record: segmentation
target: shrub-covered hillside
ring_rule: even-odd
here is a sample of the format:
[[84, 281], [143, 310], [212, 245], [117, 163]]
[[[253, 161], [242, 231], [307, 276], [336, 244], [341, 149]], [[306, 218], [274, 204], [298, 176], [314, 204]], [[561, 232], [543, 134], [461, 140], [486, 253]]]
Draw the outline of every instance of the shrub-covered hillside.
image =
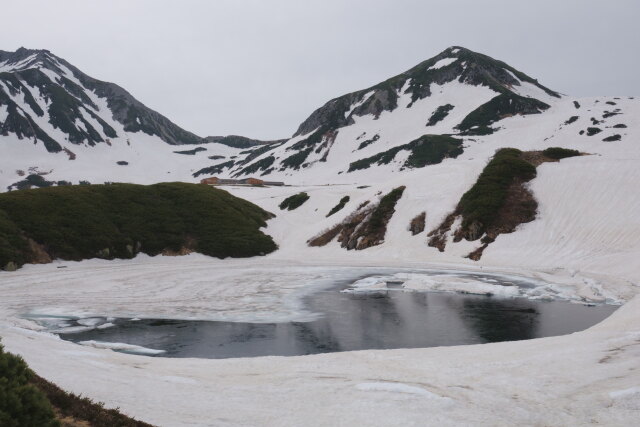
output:
[[107, 409], [101, 404], [65, 391], [35, 374], [27, 365], [21, 357], [5, 352], [0, 342], [0, 427], [64, 427], [75, 426], [110, 427], [114, 426], [123, 427], [152, 427], [151, 425], [128, 417], [122, 414], [116, 409]]
[[51, 259], [78, 260], [97, 257], [109, 259], [118, 258], [130, 258], [141, 252], [151, 255], [187, 253], [193, 251], [216, 257], [243, 257], [266, 254], [277, 248], [271, 237], [260, 231], [271, 214], [252, 204], [221, 190], [202, 185], [181, 183], [164, 183], [148, 186], [128, 184], [53, 187], [0, 194], [0, 268], [9, 269], [31, 262], [46, 262]]
[[61, 425], [55, 418], [54, 411], [43, 393], [28, 381], [34, 376], [25, 363], [20, 357], [4, 352], [2, 345], [0, 343], [0, 425], [7, 427], [55, 427]]

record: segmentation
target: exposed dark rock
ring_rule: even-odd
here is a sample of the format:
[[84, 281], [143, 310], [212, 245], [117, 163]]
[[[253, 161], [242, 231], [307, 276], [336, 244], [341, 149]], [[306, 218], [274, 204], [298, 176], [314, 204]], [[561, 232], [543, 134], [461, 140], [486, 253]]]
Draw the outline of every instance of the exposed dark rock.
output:
[[427, 122], [426, 126], [433, 126], [447, 117], [449, 113], [454, 107], [453, 105], [449, 104], [444, 105], [440, 106], [436, 109]]
[[403, 194], [406, 187], [402, 186], [393, 190], [382, 197], [378, 203], [373, 204], [366, 202], [360, 205], [356, 210], [340, 223], [308, 241], [308, 246], [323, 246], [327, 244], [337, 236], [342, 248], [349, 250], [361, 250], [381, 244], [384, 240], [387, 225], [394, 213], [396, 204]]
[[359, 145], [358, 150], [360, 150], [379, 140], [380, 138], [379, 134], [375, 134], [372, 138], [364, 141]]
[[[353, 123], [352, 116], [373, 115], [377, 118], [383, 111], [392, 111], [396, 108], [399, 92], [406, 82], [410, 82], [404, 93], [411, 94], [411, 103], [431, 95], [430, 87], [433, 83], [441, 85], [455, 80], [473, 85], [486, 85], [500, 94], [511, 93], [511, 87], [520, 85], [521, 81], [530, 83], [538, 87], [551, 96], [559, 97], [559, 94], [539, 84], [536, 80], [500, 61], [455, 45], [445, 50], [438, 55], [421, 63], [407, 71], [369, 88], [348, 94], [331, 100], [311, 114], [299, 127], [294, 136], [316, 133], [322, 134]], [[448, 65], [435, 69], [431, 67], [444, 58], [457, 58], [457, 60]], [[362, 103], [351, 111], [349, 110], [357, 103]], [[319, 137], [314, 137], [315, 141], [319, 141]]]
[[205, 174], [209, 175], [212, 174], [220, 174], [226, 169], [233, 167], [235, 161], [231, 160], [229, 161], [208, 167], [203, 168], [192, 174], [195, 177]]
[[603, 139], [604, 142], [610, 142], [619, 141], [621, 140], [621, 136], [620, 134], [616, 134], [611, 136], [610, 136]]
[[619, 110], [617, 110], [612, 112], [608, 111], [605, 111], [603, 115], [603, 119], [606, 119], [617, 115], [622, 114]]
[[579, 118], [579, 116], [571, 116], [569, 119], [564, 122], [564, 125], [568, 125], [573, 123], [577, 121]]
[[203, 147], [197, 147], [196, 148], [189, 150], [175, 151], [173, 152], [177, 154], [190, 155], [194, 155], [199, 152], [206, 151], [207, 149]]
[[244, 149], [262, 145], [267, 145], [286, 142], [286, 139], [272, 140], [262, 140], [254, 139], [236, 135], [230, 135], [226, 136], [209, 136], [203, 139], [207, 142], [213, 142], [218, 143], [232, 147]]
[[[0, 129], [0, 134], [14, 133], [19, 139], [26, 138], [42, 141], [48, 151], [55, 152], [62, 150], [61, 144], [36, 124], [28, 112], [18, 113], [16, 104], [12, 99], [17, 96], [22, 97], [36, 115], [41, 117], [48, 113], [49, 123], [66, 134], [69, 142], [79, 144], [84, 143], [91, 145], [105, 141], [94, 125], [95, 123], [107, 138], [114, 138], [118, 136], [114, 129], [96, 113], [97, 106], [86, 93], [93, 91], [98, 96], [106, 99], [109, 110], [108, 115], [123, 125], [125, 131], [132, 132], [141, 131], [151, 135], [156, 135], [168, 144], [197, 144], [205, 141], [201, 138], [182, 129], [160, 114], [150, 109], [130, 95], [127, 91], [115, 84], [97, 80], [85, 74], [63, 59], [45, 50], [20, 49], [15, 52], [0, 51], [0, 56], [3, 62], [19, 65], [11, 71], [0, 73], [0, 79], [8, 90], [8, 94], [0, 87], [0, 105], [7, 105], [8, 116]], [[41, 109], [23, 82], [38, 89], [39, 94], [49, 103], [46, 112]], [[67, 67], [81, 84], [73, 82], [63, 74], [62, 67]], [[58, 75], [54, 82], [42, 70], [47, 70]], [[85, 119], [87, 115], [92, 117], [92, 123]]]

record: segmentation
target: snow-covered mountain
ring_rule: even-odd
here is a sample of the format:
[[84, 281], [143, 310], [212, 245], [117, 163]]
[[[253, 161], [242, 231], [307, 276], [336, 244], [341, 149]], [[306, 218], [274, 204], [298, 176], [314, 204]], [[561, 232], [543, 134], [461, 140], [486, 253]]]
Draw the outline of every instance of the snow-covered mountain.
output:
[[[14, 52], [0, 51], [0, 189], [5, 192], [8, 186], [32, 176], [28, 182], [34, 183], [66, 181], [75, 183], [82, 181], [97, 183], [108, 181], [126, 181], [146, 183], [189, 178], [190, 165], [198, 152], [203, 163], [210, 162], [209, 156], [225, 156], [240, 150], [228, 146], [251, 146], [261, 142], [237, 137], [214, 137], [215, 142], [198, 136], [181, 128], [159, 113], [147, 107], [120, 86], [92, 78], [65, 60], [46, 50], [34, 50], [21, 48]], [[185, 170], [186, 176], [172, 177], [176, 170]], [[194, 150], [180, 146], [199, 144]]]
[[158, 137], [169, 144], [176, 145], [202, 143], [202, 138], [182, 129], [160, 114], [148, 108], [116, 84], [99, 81], [87, 75], [63, 59], [46, 50], [33, 50], [21, 48], [14, 52], [0, 51], [0, 105], [3, 109], [2, 135], [13, 134], [19, 138], [27, 138], [42, 144], [50, 152], [61, 152], [64, 143], [93, 145], [123, 136], [124, 132], [132, 133], [141, 132]]
[[[640, 178], [640, 151], [639, 140], [640, 101], [630, 96], [575, 98], [559, 94], [506, 64], [459, 47], [452, 47], [406, 72], [370, 88], [333, 99], [309, 116], [290, 140], [280, 144], [255, 148], [243, 159], [217, 164], [229, 176], [259, 175], [296, 186], [262, 189], [227, 187], [234, 193], [278, 214], [267, 230], [292, 258], [333, 259], [337, 250], [357, 259], [395, 258], [405, 260], [460, 263], [480, 259], [485, 265], [522, 265], [584, 269], [605, 267], [621, 274], [632, 271], [633, 257], [640, 256], [640, 222], [635, 214], [640, 208], [635, 186]], [[504, 195], [510, 202], [492, 216], [501, 219], [490, 226], [464, 214], [465, 194], [475, 185], [497, 150], [513, 147], [521, 152], [518, 161], [525, 159], [532, 174], [509, 181]], [[285, 198], [304, 191], [310, 199], [294, 211], [281, 211], [279, 205]], [[560, 160], [548, 158], [541, 153], [552, 146], [575, 151], [582, 155]], [[391, 211], [375, 212], [392, 190], [404, 188]], [[378, 218], [389, 220], [385, 230], [368, 233]], [[329, 215], [336, 206], [341, 210]]]
[[[160, 114], [146, 107], [118, 85], [97, 80], [87, 75], [63, 59], [45, 50], [18, 49], [14, 52], [0, 52], [0, 150], [4, 158], [0, 165], [0, 188], [5, 189], [32, 176], [23, 186], [32, 183], [129, 181], [143, 183], [173, 180], [191, 181], [210, 173], [224, 176], [241, 177], [266, 175], [283, 178], [301, 170], [310, 171], [302, 176], [322, 175], [322, 180], [332, 180], [342, 173], [350, 175], [352, 162], [386, 152], [384, 163], [397, 151], [398, 159], [414, 149], [418, 138], [425, 134], [462, 133], [466, 135], [491, 132], [487, 123], [510, 113], [533, 114], [547, 109], [560, 96], [524, 74], [501, 62], [459, 47], [452, 47], [406, 72], [367, 89], [354, 92], [332, 100], [311, 114], [289, 140], [262, 141], [236, 136], [202, 138], [182, 129]], [[191, 149], [177, 149], [172, 145], [199, 144]]]
[[365, 163], [390, 164], [394, 158], [399, 165], [393, 169], [412, 166], [399, 160], [414, 151], [420, 137], [427, 134], [483, 135], [493, 133], [497, 127], [492, 124], [507, 116], [537, 114], [549, 109], [551, 105], [562, 99], [559, 94], [541, 85], [534, 79], [502, 62], [460, 47], [451, 48], [405, 72], [369, 88], [344, 95], [331, 100], [311, 114], [299, 127], [291, 139], [280, 146], [263, 147], [261, 154], [250, 161], [237, 161], [232, 166], [229, 162], [226, 169], [231, 176], [255, 174], [280, 177], [290, 175], [292, 171], [304, 170], [315, 171], [323, 176], [331, 176], [365, 168], [363, 164], [353, 165], [355, 161], [369, 159]]
[[[337, 97], [311, 113], [289, 140], [259, 141], [234, 136], [199, 138], [180, 129], [131, 98], [114, 84], [96, 82], [50, 52], [21, 50], [0, 56], [0, 129], [0, 184], [3, 190], [41, 182], [49, 183], [114, 181], [144, 183], [167, 181], [198, 182], [202, 177], [258, 177], [284, 181], [288, 186], [276, 188], [225, 187], [230, 191], [278, 214], [267, 230], [285, 252], [319, 254], [351, 249], [370, 257], [381, 251], [399, 257], [459, 261], [468, 256], [497, 264], [507, 255], [520, 254], [522, 263], [554, 263], [559, 256], [584, 262], [597, 253], [639, 254], [640, 223], [634, 219], [640, 205], [634, 186], [638, 179], [640, 102], [632, 97], [574, 98], [562, 95], [503, 62], [460, 47], [452, 47], [413, 68], [372, 87]], [[521, 205], [507, 222], [490, 226], [466, 217], [460, 204], [464, 194], [472, 188], [497, 149], [517, 148], [536, 171], [506, 193]], [[540, 154], [550, 146], [574, 150], [584, 155], [553, 162]], [[303, 191], [311, 197], [298, 209], [283, 212], [278, 206], [285, 198]], [[401, 187], [390, 211], [375, 213], [384, 196]], [[383, 217], [387, 227], [365, 235], [364, 230], [372, 227]], [[53, 140], [37, 136], [41, 129]], [[178, 142], [200, 145], [176, 147]]]
[[[13, 74], [25, 88], [10, 100], [59, 143], [74, 154], [47, 151], [44, 141], [7, 132], [0, 136], [0, 189], [31, 176], [46, 180], [152, 182], [175, 180], [195, 182], [206, 176], [255, 177], [285, 181], [286, 186], [226, 186], [222, 188], [276, 214], [266, 229], [280, 249], [261, 259], [219, 260], [193, 254], [187, 258], [159, 257], [120, 261], [96, 260], [26, 268], [6, 274], [0, 316], [5, 324], [3, 341], [9, 350], [24, 356], [37, 373], [71, 391], [123, 408], [128, 413], [157, 424], [210, 423], [212, 409], [231, 424], [261, 423], [265, 418], [281, 421], [280, 414], [294, 414], [292, 425], [307, 422], [310, 414], [320, 423], [389, 424], [401, 419], [423, 423], [426, 412], [444, 424], [512, 424], [516, 422], [546, 424], [631, 424], [638, 411], [638, 319], [640, 280], [640, 193], [640, 100], [630, 96], [573, 97], [559, 94], [506, 64], [459, 47], [452, 47], [406, 72], [374, 86], [333, 99], [311, 114], [290, 139], [259, 144], [236, 137], [213, 137], [198, 146], [172, 146], [158, 135], [129, 130], [110, 112], [107, 97], [84, 85], [86, 95], [99, 109], [91, 110], [119, 135], [108, 139], [100, 122], [82, 108], [82, 116], [105, 141], [76, 143], [29, 107], [27, 91], [44, 112], [51, 101], [18, 73], [0, 74], [0, 89], [9, 90], [3, 78]], [[129, 355], [86, 347], [80, 353], [70, 343], [35, 331], [24, 313], [63, 315], [165, 318], [283, 322], [305, 313], [302, 297], [348, 274], [356, 277], [361, 267], [385, 267], [403, 272], [357, 280], [357, 290], [388, 292], [389, 277], [403, 282], [403, 291], [438, 291], [567, 300], [586, 303], [628, 303], [603, 323], [572, 335], [510, 343], [408, 350], [346, 352], [320, 356], [233, 359], [213, 362], [150, 358], [144, 369]], [[498, 273], [507, 280], [527, 278], [535, 285], [525, 288], [464, 279], [454, 274], [457, 269], [477, 274]], [[166, 399], [122, 399], [153, 388]], [[8, 104], [0, 104], [0, 129], [7, 127]], [[193, 401], [194, 384], [205, 393]], [[167, 399], [179, 403], [163, 412]], [[480, 215], [476, 205], [494, 208]]]

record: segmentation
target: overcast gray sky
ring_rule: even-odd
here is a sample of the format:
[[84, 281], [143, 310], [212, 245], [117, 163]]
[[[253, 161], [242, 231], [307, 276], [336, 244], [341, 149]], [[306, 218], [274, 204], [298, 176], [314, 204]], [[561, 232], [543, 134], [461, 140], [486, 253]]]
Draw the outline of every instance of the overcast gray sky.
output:
[[131, 92], [136, 98], [186, 129], [202, 136], [238, 134], [262, 139], [288, 137], [309, 114], [331, 98], [366, 87], [399, 73], [453, 45], [460, 45], [504, 61], [555, 90], [575, 96], [640, 94], [640, 0], [449, 0], [209, 0], [1, 0], [0, 50], [14, 50], [21, 47], [49, 49], [97, 79], [115, 82]]

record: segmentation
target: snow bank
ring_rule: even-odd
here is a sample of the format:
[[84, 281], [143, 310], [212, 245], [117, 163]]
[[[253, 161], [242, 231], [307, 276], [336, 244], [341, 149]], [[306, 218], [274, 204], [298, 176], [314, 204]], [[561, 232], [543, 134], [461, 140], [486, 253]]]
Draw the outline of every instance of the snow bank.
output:
[[[640, 226], [637, 184], [640, 180], [640, 101], [628, 99], [615, 100], [623, 114], [607, 119], [598, 136], [579, 135], [593, 117], [602, 118], [610, 98], [581, 98], [579, 111], [568, 98], [557, 99], [544, 114], [506, 118], [496, 124], [502, 129], [493, 135], [465, 138], [465, 154], [422, 169], [399, 171], [397, 163], [342, 175], [350, 162], [410, 141], [425, 133], [425, 122], [437, 107], [449, 102], [455, 109], [428, 132], [450, 133], [467, 113], [496, 95], [491, 89], [453, 83], [430, 87], [432, 95], [408, 107], [411, 98], [401, 93], [396, 110], [373, 117], [354, 117], [355, 124], [340, 129], [327, 161], [294, 174], [280, 171], [269, 179], [283, 179], [296, 187], [228, 187], [229, 191], [279, 215], [266, 228], [282, 249], [266, 257], [243, 260], [218, 260], [196, 255], [178, 258], [141, 256], [129, 261], [89, 261], [30, 266], [13, 273], [0, 272], [0, 334], [8, 350], [21, 354], [36, 371], [64, 388], [119, 407], [127, 413], [159, 425], [301, 425], [305, 424], [352, 425], [424, 424], [426, 413], [434, 425], [588, 424], [629, 425], [637, 424], [640, 347]], [[584, 302], [626, 302], [610, 318], [586, 331], [562, 337], [472, 346], [335, 353], [315, 356], [212, 360], [146, 358], [87, 346], [81, 347], [41, 331], [50, 327], [70, 328], [74, 320], [95, 317], [204, 319], [260, 322], [313, 319], [300, 301], [307, 293], [340, 280], [358, 290], [388, 287], [387, 278], [401, 282], [405, 290], [460, 291], [535, 298], [557, 297]], [[426, 245], [426, 233], [439, 224], [473, 183], [495, 150], [507, 146], [533, 151], [553, 146], [578, 149], [591, 155], [541, 165], [530, 187], [540, 205], [536, 220], [500, 237], [486, 249], [479, 263], [463, 258], [480, 243], [463, 241], [449, 244], [444, 254]], [[192, 169], [210, 164], [206, 157], [173, 155], [159, 139], [138, 134], [130, 146], [122, 139], [93, 147], [69, 146], [81, 160], [67, 177], [65, 154], [37, 158], [42, 147], [0, 136], [6, 160], [0, 178], [7, 185], [15, 180], [15, 170], [33, 166], [55, 169], [52, 178], [98, 180], [113, 174], [116, 160], [126, 160], [137, 167], [117, 167], [122, 180], [144, 183], [170, 179], [192, 180]], [[388, 226], [384, 244], [362, 251], [345, 251], [335, 241], [323, 248], [309, 248], [305, 241], [343, 219], [359, 205], [402, 184], [407, 187]], [[296, 211], [282, 212], [277, 206], [285, 197], [304, 190], [312, 197]], [[466, 280], [453, 276], [433, 277], [423, 273], [425, 269], [466, 271], [482, 276], [485, 280]], [[426, 210], [426, 232], [414, 236], [406, 229], [412, 218]], [[519, 278], [520, 286], [499, 286], [485, 272]], [[344, 210], [326, 219], [326, 214], [346, 194], [351, 198]], [[48, 315], [48, 323], [39, 325], [24, 317], [24, 313]], [[379, 133], [379, 140], [359, 151], [362, 133], [368, 139]], [[378, 268], [376, 280], [358, 281], [374, 267]], [[615, 132], [623, 135], [620, 142], [601, 141]], [[281, 154], [302, 135], [275, 149]], [[166, 377], [185, 378], [199, 383], [171, 381]], [[581, 116], [574, 124], [563, 125], [573, 115]], [[521, 94], [536, 90], [524, 84]], [[394, 268], [422, 270], [399, 273]], [[610, 127], [623, 122], [627, 129]]]
[[441, 68], [445, 66], [449, 65], [458, 60], [458, 58], [453, 57], [455, 58], [444, 58], [436, 62], [435, 64], [428, 68], [428, 70], [433, 70]]
[[[356, 425], [423, 424], [427, 413], [430, 422], [440, 425], [586, 424], [595, 422], [606, 425], [632, 425], [637, 421], [640, 347], [640, 297], [631, 300], [599, 325], [569, 336], [470, 346], [332, 353], [313, 356], [230, 359], [183, 359], [142, 357], [158, 351], [120, 343], [86, 342], [82, 347], [39, 330], [39, 326], [19, 315], [31, 306], [56, 306], [72, 311], [96, 313], [84, 317], [101, 317], [97, 313], [136, 311], [177, 317], [186, 310], [213, 316], [232, 318], [251, 311], [266, 319], [266, 312], [281, 316], [296, 306], [290, 303], [309, 289], [323, 286], [325, 275], [351, 283], [358, 282], [358, 273], [375, 269], [362, 262], [356, 267], [324, 266], [272, 257], [224, 261], [198, 256], [161, 257], [109, 262], [96, 260], [68, 264], [62, 271], [54, 265], [29, 266], [17, 272], [0, 274], [0, 333], [7, 350], [21, 354], [35, 371], [67, 390], [105, 402], [108, 407], [120, 407], [125, 413], [158, 425], [184, 426], [227, 425], [309, 425]], [[378, 263], [378, 278], [393, 277], [431, 287], [423, 270], [394, 277], [392, 260]], [[584, 278], [579, 272], [544, 272], [547, 281], [557, 282], [578, 291]], [[539, 273], [528, 272], [528, 276], [512, 274], [513, 281], [540, 282]], [[453, 274], [447, 279], [442, 267], [434, 266], [441, 280], [458, 280]], [[494, 278], [476, 269], [489, 287]], [[52, 322], [62, 320], [49, 315]]]
[[425, 389], [424, 388], [401, 383], [373, 382], [366, 383], [361, 383], [356, 385], [356, 389], [364, 391], [378, 391], [392, 393], [400, 393], [417, 395], [424, 398], [442, 400], [443, 402], [452, 403], [453, 401], [449, 398], [440, 396]]
[[166, 352], [164, 350], [160, 350], [148, 348], [140, 346], [123, 343], [101, 342], [103, 341], [88, 340], [90, 341], [82, 341], [77, 344], [93, 347], [100, 349], [108, 349], [116, 351], [120, 351], [126, 353], [142, 355], [156, 355], [161, 354]]
[[428, 291], [462, 293], [493, 296], [507, 298], [521, 297], [536, 300], [550, 300], [557, 299], [590, 304], [596, 303], [621, 304], [621, 300], [617, 298], [606, 298], [590, 295], [577, 291], [575, 287], [563, 285], [561, 282], [549, 283], [543, 280], [523, 277], [477, 273], [471, 275], [467, 272], [451, 270], [446, 272], [413, 272], [409, 273], [403, 272], [364, 278], [356, 281], [341, 292], [352, 293], [361, 293], [381, 291]]

